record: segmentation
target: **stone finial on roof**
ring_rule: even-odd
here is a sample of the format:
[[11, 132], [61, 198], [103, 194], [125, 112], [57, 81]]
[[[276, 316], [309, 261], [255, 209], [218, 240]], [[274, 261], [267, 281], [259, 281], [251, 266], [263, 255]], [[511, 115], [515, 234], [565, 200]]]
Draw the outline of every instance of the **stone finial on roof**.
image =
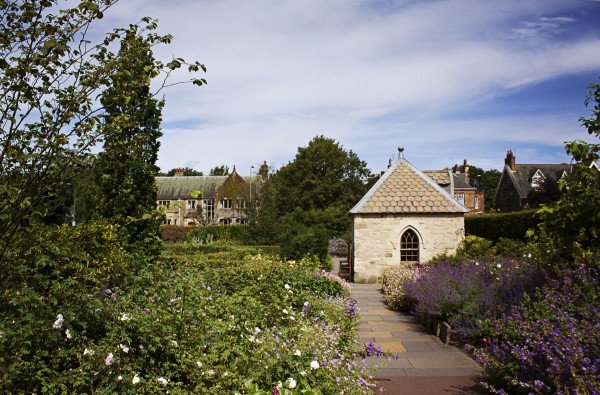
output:
[[400, 146], [398, 148], [399, 155], [398, 159], [404, 159], [404, 147]]

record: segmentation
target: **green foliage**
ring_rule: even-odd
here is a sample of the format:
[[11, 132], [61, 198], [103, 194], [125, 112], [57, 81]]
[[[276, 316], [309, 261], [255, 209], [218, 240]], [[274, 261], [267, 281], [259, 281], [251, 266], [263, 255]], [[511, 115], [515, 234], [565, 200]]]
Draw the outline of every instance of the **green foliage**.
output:
[[210, 176], [224, 176], [229, 175], [229, 167], [225, 165], [220, 165], [222, 166], [216, 166], [210, 170], [209, 175]]
[[[196, 171], [195, 169], [188, 167], [184, 167], [183, 170], [183, 176], [202, 176], [204, 175], [202, 171]], [[165, 173], [161, 172], [158, 173], [157, 176], [162, 176], [173, 177], [178, 169], [177, 168], [173, 168]]]
[[163, 241], [167, 243], [179, 243], [187, 241], [189, 233], [195, 228], [191, 227], [187, 227], [172, 225], [161, 225], [160, 228]]
[[299, 209], [306, 211], [313, 210], [324, 210], [333, 206], [342, 206], [349, 209], [360, 200], [367, 190], [366, 185], [372, 173], [366, 168], [366, 163], [360, 160], [353, 151], [347, 151], [332, 139], [321, 136], [317, 136], [310, 141], [307, 147], [300, 147], [294, 161], [283, 167], [270, 177], [268, 181], [273, 187], [272, 193], [273, 207], [281, 216]]
[[[70, 9], [69, 3], [56, 0], [34, 1], [5, 0], [1, 2], [0, 47], [0, 95], [3, 99], [0, 103], [0, 169], [0, 236], [2, 240], [0, 260], [4, 259], [23, 219], [45, 216], [48, 211], [48, 202], [61, 193], [67, 180], [65, 173], [87, 159], [91, 147], [97, 144], [108, 130], [100, 126], [103, 122], [105, 113], [99, 95], [114, 83], [125, 81], [129, 64], [110, 50], [137, 26], [132, 24], [129, 29], [116, 29], [107, 35], [101, 43], [89, 42], [88, 32], [94, 30], [94, 24], [114, 4], [114, 0], [83, 0]], [[166, 64], [158, 61], [150, 66], [149, 77], [168, 76], [173, 70], [186, 65], [190, 73], [206, 69], [199, 63], [188, 64], [182, 59], [176, 59]], [[150, 46], [172, 41], [170, 36], [159, 36], [150, 32], [156, 28], [156, 22], [145, 17], [141, 23], [140, 34]], [[119, 117], [119, 124], [127, 123], [131, 113]], [[202, 85], [207, 82], [202, 79], [191, 79], [192, 84]], [[164, 79], [158, 86], [165, 87]], [[123, 99], [132, 97], [123, 94]]]
[[213, 225], [209, 226], [194, 227], [188, 234], [187, 241], [200, 244], [211, 244], [215, 242], [239, 244], [245, 244], [249, 237], [248, 234], [248, 230], [246, 226], [222, 226]]
[[[566, 151], [579, 163], [573, 167], [573, 172], [561, 181], [562, 196], [555, 204], [544, 206], [538, 211], [538, 217], [541, 222], [539, 229], [538, 236], [542, 242], [548, 242], [558, 255], [568, 260], [572, 263], [583, 260], [589, 260], [600, 251], [600, 211], [598, 203], [600, 199], [600, 172], [596, 167], [589, 168], [590, 159], [597, 159], [600, 151], [600, 143], [593, 144], [581, 141], [573, 141], [566, 144]], [[584, 104], [589, 107], [593, 102], [592, 117], [588, 119], [581, 118], [582, 125], [587, 128], [589, 134], [600, 138], [600, 84], [589, 84], [588, 89], [588, 96]]]
[[531, 249], [532, 243], [527, 243], [517, 240], [506, 238], [501, 237], [494, 245], [496, 251], [496, 255], [501, 257], [510, 258], [521, 258], [531, 253]]
[[457, 248], [457, 256], [465, 260], [473, 260], [483, 258], [493, 257], [496, 251], [491, 241], [481, 237], [475, 236], [470, 235], [463, 238]]
[[465, 216], [465, 231], [467, 235], [472, 235], [485, 238], [496, 243], [502, 237], [516, 240], [527, 241], [527, 233], [529, 229], [537, 228], [540, 221], [535, 214], [536, 210], [526, 210], [522, 211], [509, 213], [497, 213], [481, 215]]
[[100, 100], [106, 112], [100, 127], [104, 135], [104, 150], [99, 155], [96, 163], [99, 177], [97, 181], [101, 191], [100, 212], [103, 217], [112, 219], [120, 224], [120, 233], [130, 249], [150, 260], [156, 259], [162, 243], [159, 236], [160, 216], [156, 210], [156, 195], [157, 191], [154, 177], [159, 170], [156, 163], [162, 133], [160, 127], [163, 103], [153, 98], [150, 89], [150, 83], [155, 72], [155, 63], [151, 49], [150, 42], [141, 36], [137, 26], [132, 25], [121, 41], [121, 47], [114, 66], [116, 71], [110, 78], [111, 85], [103, 92]]
[[[67, 265], [73, 252], [79, 256], [83, 251], [61, 251], [53, 270], [58, 276], [16, 279], [2, 296], [5, 308], [0, 311], [0, 391], [4, 393], [165, 393], [242, 393], [279, 388], [293, 394], [374, 393], [375, 384], [370, 381], [367, 367], [355, 360], [361, 348], [357, 341], [358, 320], [351, 300], [345, 298], [348, 292], [341, 282], [294, 265], [264, 256], [222, 259], [220, 263], [202, 264], [203, 258], [197, 246], [169, 246], [182, 254], [137, 269], [134, 276], [123, 276], [108, 285], [103, 281], [85, 281], [116, 273], [131, 273], [131, 269], [105, 264], [112, 270], [99, 273], [98, 277], [86, 272], [75, 281]], [[118, 243], [113, 225], [99, 223], [95, 229], [91, 223], [74, 228], [68, 227], [55, 228], [65, 241], [80, 232], [82, 241], [92, 232], [108, 233], [101, 245], [110, 250]], [[93, 239], [88, 239], [89, 254], [106, 257], [109, 263], [121, 261], [116, 255], [94, 250]], [[17, 287], [23, 279], [39, 283], [39, 287]], [[54, 257], [59, 255], [51, 249], [58, 237], [48, 237], [47, 245]], [[72, 263], [83, 270], [85, 266], [75, 259]], [[343, 383], [337, 384], [336, 377], [346, 377]], [[123, 249], [118, 249], [126, 259], [130, 256]], [[47, 299], [60, 298], [57, 302], [48, 303]], [[104, 259], [98, 265], [105, 267]]]
[[355, 153], [346, 150], [332, 139], [317, 135], [306, 147], [300, 147], [294, 161], [283, 167], [268, 179], [261, 191], [261, 203], [254, 227], [263, 230], [264, 234], [275, 238], [281, 246], [281, 253], [284, 258], [297, 259], [305, 255], [316, 255], [322, 260], [326, 257], [328, 240], [338, 237], [351, 240], [351, 221], [348, 212], [367, 191], [372, 178], [371, 173]]

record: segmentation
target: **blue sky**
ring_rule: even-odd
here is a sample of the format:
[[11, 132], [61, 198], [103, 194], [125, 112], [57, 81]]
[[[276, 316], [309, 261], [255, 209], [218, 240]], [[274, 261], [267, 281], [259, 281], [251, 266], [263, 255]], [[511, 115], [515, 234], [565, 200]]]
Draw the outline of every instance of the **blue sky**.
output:
[[158, 165], [164, 170], [185, 165], [206, 172], [216, 165], [235, 166], [243, 176], [266, 160], [275, 170], [293, 159], [299, 146], [306, 146], [314, 136], [322, 134], [339, 142], [345, 149], [354, 151], [375, 172], [385, 169], [389, 158], [396, 158], [398, 145], [405, 146], [405, 157], [420, 169], [440, 169], [466, 160], [484, 169], [501, 168], [507, 150], [513, 150], [517, 163], [557, 163], [569, 161], [562, 143], [576, 139], [592, 140], [580, 126], [579, 117], [591, 114], [585, 107], [586, 86], [600, 77], [600, 1], [584, 0], [425, 1], [309, 0], [282, 1], [268, 0], [122, 0], [108, 12], [102, 23], [105, 28], [129, 24], [147, 15], [159, 20], [160, 32], [174, 34], [173, 45], [155, 48], [156, 57], [167, 60], [173, 56], [202, 61], [207, 67], [207, 87], [175, 86], [165, 92], [166, 106], [163, 113], [163, 135]]

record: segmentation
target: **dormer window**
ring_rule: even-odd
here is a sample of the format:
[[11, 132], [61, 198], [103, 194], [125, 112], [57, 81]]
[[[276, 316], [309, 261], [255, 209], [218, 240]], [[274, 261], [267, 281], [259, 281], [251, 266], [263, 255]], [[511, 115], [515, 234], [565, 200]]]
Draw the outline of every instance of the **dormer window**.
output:
[[543, 182], [545, 178], [541, 171], [539, 170], [538, 169], [532, 178], [531, 183], [532, 188], [533, 187], [537, 187], [540, 186]]

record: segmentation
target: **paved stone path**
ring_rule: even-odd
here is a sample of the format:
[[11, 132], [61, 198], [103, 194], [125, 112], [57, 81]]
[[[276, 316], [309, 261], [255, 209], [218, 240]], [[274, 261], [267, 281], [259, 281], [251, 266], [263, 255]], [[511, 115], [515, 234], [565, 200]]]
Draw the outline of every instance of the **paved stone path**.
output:
[[360, 340], [366, 345], [372, 342], [384, 351], [396, 354], [399, 358], [395, 360], [371, 357], [368, 361], [369, 365], [375, 367], [384, 361], [386, 366], [376, 370], [375, 375], [384, 390], [383, 394], [424, 395], [447, 394], [479, 394], [475, 378], [480, 369], [478, 365], [463, 352], [455, 347], [443, 344], [436, 336], [426, 333], [411, 314], [395, 312], [386, 306], [379, 285], [371, 284], [352, 284], [352, 297], [357, 300], [361, 315], [359, 330]]

